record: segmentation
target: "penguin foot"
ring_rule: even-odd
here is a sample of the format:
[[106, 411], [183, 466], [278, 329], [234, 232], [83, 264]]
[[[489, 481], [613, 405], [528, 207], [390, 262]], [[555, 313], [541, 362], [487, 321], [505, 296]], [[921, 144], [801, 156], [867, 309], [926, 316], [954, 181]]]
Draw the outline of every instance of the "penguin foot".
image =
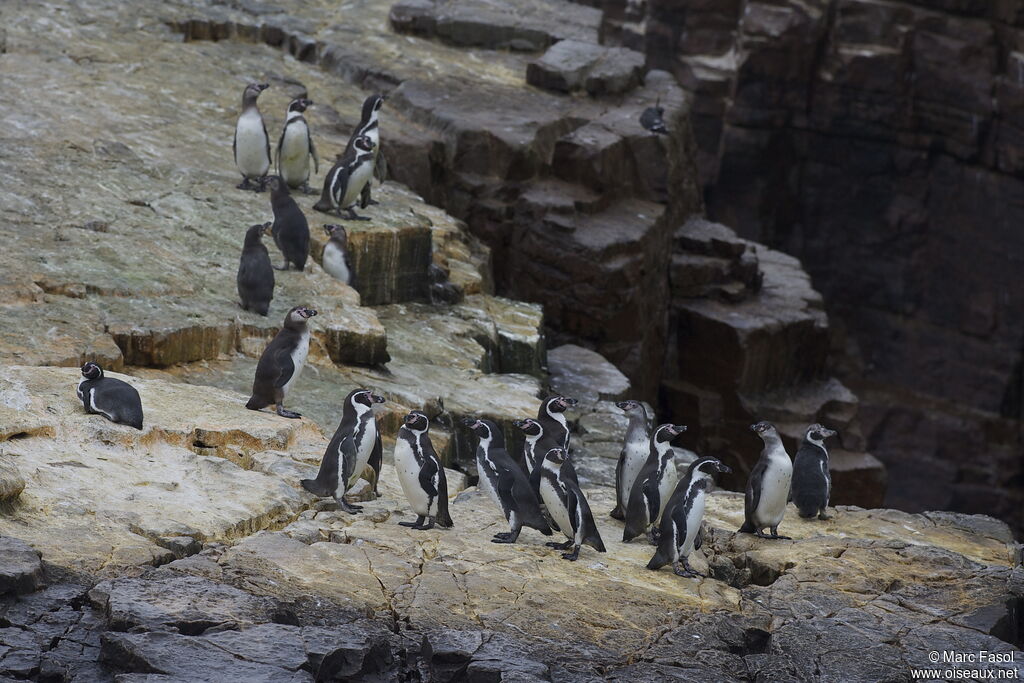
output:
[[824, 521], [832, 519], [832, 516], [827, 514], [823, 509], [818, 515], [818, 519]]
[[358, 514], [363, 510], [362, 506], [353, 505], [343, 500], [337, 500], [340, 508], [344, 511], [350, 514]]
[[692, 570], [688, 570], [682, 569], [678, 567], [674, 567], [673, 570], [676, 575], [686, 578], [694, 578], [703, 577], [703, 575], [696, 572]]
[[578, 558], [580, 547], [576, 545], [571, 552], [562, 554], [561, 557], [566, 560], [571, 561], [576, 561]]
[[682, 560], [683, 570], [688, 573], [692, 577], [700, 577], [704, 579], [705, 575], [693, 569], [689, 564], [687, 557]]
[[245, 190], [249, 190], [253, 189], [248, 177], [244, 177], [242, 183], [236, 186], [237, 189]]
[[346, 210], [347, 214], [347, 218], [350, 220], [360, 220], [367, 221], [372, 220], [368, 217], [358, 216], [353, 209], [350, 208]]
[[308, 195], [313, 194], [317, 194], [317, 191], [309, 186], [307, 182], [302, 186], [301, 190], [303, 193]]
[[276, 412], [279, 416], [292, 419], [296, 419], [301, 418], [301, 414], [293, 411], [288, 410], [279, 404], [278, 404], [276, 408]]
[[285, 271], [289, 270], [290, 266], [289, 262], [284, 264], [286, 265], [280, 266], [271, 266], [276, 270], [281, 271]]
[[548, 542], [544, 544], [547, 546], [559, 550], [568, 550], [573, 544], [571, 540], [563, 543], [553, 542]]
[[404, 521], [397, 523], [401, 526], [411, 528], [420, 528], [419, 523], [417, 522], [408, 522]]
[[516, 541], [516, 539], [508, 537], [506, 537], [511, 535], [507, 535], [505, 536], [492, 538], [491, 541], [492, 543], [503, 544], [514, 544]]
[[367, 205], [380, 205], [379, 201], [372, 199], [367, 200]]
[[774, 535], [766, 536], [765, 538], [773, 540], [792, 540], [792, 538], [790, 537], [776, 534]]

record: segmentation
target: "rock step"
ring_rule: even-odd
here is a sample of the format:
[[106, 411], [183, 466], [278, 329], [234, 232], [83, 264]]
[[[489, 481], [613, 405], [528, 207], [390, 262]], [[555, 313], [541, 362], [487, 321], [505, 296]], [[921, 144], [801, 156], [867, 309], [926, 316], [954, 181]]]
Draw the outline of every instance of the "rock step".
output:
[[566, 39], [555, 43], [541, 57], [527, 64], [526, 80], [530, 85], [561, 92], [585, 91], [592, 96], [626, 93], [640, 85], [645, 59], [642, 53], [623, 48], [605, 47], [595, 43]]

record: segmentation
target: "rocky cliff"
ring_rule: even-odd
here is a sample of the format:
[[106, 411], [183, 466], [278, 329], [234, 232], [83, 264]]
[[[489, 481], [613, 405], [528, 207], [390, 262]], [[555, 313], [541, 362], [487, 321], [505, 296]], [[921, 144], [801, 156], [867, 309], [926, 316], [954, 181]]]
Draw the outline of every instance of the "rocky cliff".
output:
[[[887, 503], [913, 510], [940, 508], [995, 514], [1024, 529], [1022, 370], [1024, 366], [1024, 303], [1019, 285], [1024, 255], [1021, 173], [1024, 81], [1024, 13], [1017, 2], [959, 2], [899, 0], [729, 1], [650, 0], [645, 3], [603, 1], [602, 31], [607, 41], [644, 52], [648, 66], [672, 71], [693, 99], [692, 116], [701, 181], [709, 215], [750, 237], [800, 257], [824, 297], [845, 358], [840, 374], [862, 398], [869, 449], [884, 459], [892, 478]], [[917, 486], [922, 471], [928, 473], [930, 486]]]

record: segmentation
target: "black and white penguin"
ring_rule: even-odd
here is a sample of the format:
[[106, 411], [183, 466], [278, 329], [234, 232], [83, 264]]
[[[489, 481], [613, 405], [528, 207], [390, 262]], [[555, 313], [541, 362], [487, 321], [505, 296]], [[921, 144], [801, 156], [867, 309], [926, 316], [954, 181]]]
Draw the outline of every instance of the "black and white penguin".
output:
[[633, 483], [646, 462], [650, 448], [650, 440], [648, 418], [645, 407], [639, 402], [632, 399], [616, 403], [617, 407], [627, 412], [629, 421], [616, 467], [615, 481], [616, 485], [616, 505], [609, 515], [615, 519], [624, 520]]
[[522, 470], [507, 453], [503, 434], [498, 426], [490, 420], [474, 420], [468, 417], [464, 422], [479, 438], [476, 454], [476, 460], [479, 477], [479, 487], [488, 493], [502, 511], [510, 526], [511, 532], [494, 534], [493, 543], [515, 543], [523, 526], [530, 526], [548, 537], [553, 533], [544, 519], [539, 502]]
[[[257, 105], [258, 97], [270, 84], [249, 83], [243, 92], [241, 113], [237, 121], [233, 143], [233, 152], [236, 165], [244, 180], [237, 188], [242, 189], [254, 189], [261, 192], [264, 188], [265, 178], [270, 168], [271, 162], [270, 140], [261, 114]], [[257, 181], [255, 188], [251, 185], [252, 179]]]
[[105, 377], [102, 368], [94, 362], [87, 362], [81, 366], [82, 379], [79, 383], [76, 390], [77, 397], [81, 400], [86, 413], [102, 415], [112, 422], [129, 426], [143, 430], [143, 411], [139, 393], [133, 386], [119, 379]]
[[[383, 105], [384, 99], [381, 94], [374, 94], [367, 97], [362, 105], [361, 120], [353, 132], [345, 149], [345, 153], [349, 152], [358, 137], [363, 136], [370, 138], [373, 148], [373, 167], [374, 175], [378, 174], [382, 165], [383, 158], [380, 154], [380, 144], [379, 113]], [[364, 209], [373, 204], [378, 204], [371, 197], [372, 177], [362, 189], [360, 196], [360, 208]]]
[[291, 196], [286, 183], [275, 175], [267, 180], [271, 191], [271, 204], [274, 215], [272, 233], [276, 244], [284, 257], [284, 263], [278, 270], [288, 270], [290, 264], [294, 264], [297, 270], [303, 271], [308, 257], [310, 238], [308, 223], [306, 218], [298, 205]]
[[659, 523], [666, 504], [678, 480], [678, 475], [674, 461], [675, 452], [671, 444], [672, 439], [687, 430], [685, 425], [675, 425], [667, 423], [659, 426], [651, 435], [648, 456], [643, 468], [636, 478], [632, 486], [626, 510], [623, 542], [628, 542], [641, 534], [648, 533], [652, 544], [656, 541]]
[[568, 409], [578, 404], [576, 399], [558, 395], [547, 397], [542, 403], [538, 410], [537, 420], [543, 428], [543, 436], [539, 444], [539, 453], [543, 455], [552, 448], [560, 448], [569, 453], [570, 432], [564, 412]]
[[660, 107], [660, 98], [655, 106], [646, 108], [642, 113], [639, 119], [642, 127], [656, 134], [667, 134], [668, 131], [663, 119], [664, 113], [664, 108]]
[[314, 171], [318, 173], [318, 158], [311, 136], [308, 123], [303, 115], [307, 108], [313, 104], [311, 100], [303, 98], [296, 98], [289, 104], [286, 114], [286, 121], [277, 148], [277, 166], [278, 174], [290, 188], [299, 188], [308, 195], [314, 192], [308, 185], [310, 170], [310, 158], [313, 162]]
[[523, 452], [523, 459], [527, 474], [532, 476], [532, 474], [539, 465], [544, 454], [538, 452], [537, 445], [544, 433], [543, 428], [538, 421], [531, 418], [525, 418], [513, 421], [514, 426], [523, 431], [525, 438]]
[[[538, 468], [541, 472], [539, 489], [547, 510], [568, 540], [563, 543], [550, 542], [545, 545], [561, 550], [572, 550], [562, 554], [562, 558], [571, 561], [577, 560], [581, 545], [585, 543], [599, 552], [607, 552], [595, 522], [588, 502], [578, 484], [574, 468], [563, 449], [555, 448], [548, 451]], [[573, 476], [566, 476], [571, 469]]]
[[348, 243], [347, 232], [344, 226], [329, 224], [323, 227], [329, 239], [323, 250], [322, 261], [323, 270], [333, 277], [353, 287], [356, 287], [356, 278]]
[[448, 510], [448, 492], [445, 471], [433, 447], [428, 433], [429, 421], [425, 413], [413, 410], [404, 419], [404, 423], [397, 435], [394, 453], [394, 466], [405, 495], [417, 517], [416, 522], [398, 522], [402, 526], [425, 530], [433, 528], [435, 522], [446, 529], [454, 526]]
[[290, 390], [302, 372], [308, 354], [310, 335], [307, 323], [309, 318], [317, 315], [317, 311], [306, 307], [298, 306], [289, 310], [282, 328], [264, 350], [257, 365], [251, 396], [245, 407], [251, 410], [259, 410], [272, 404], [276, 405], [276, 414], [288, 418], [301, 418], [301, 414], [285, 409], [283, 404]]
[[313, 208], [322, 212], [335, 212], [339, 216], [345, 211], [350, 220], [371, 220], [355, 213], [354, 208], [365, 186], [373, 176], [374, 149], [372, 140], [366, 136], [359, 136], [352, 143], [351, 149], [342, 154], [325, 178], [321, 197]]
[[687, 563], [690, 553], [701, 546], [700, 530], [705, 508], [705, 497], [712, 485], [714, 473], [728, 473], [732, 470], [714, 457], [702, 457], [691, 463], [684, 477], [678, 482], [662, 514], [658, 548], [646, 568], [656, 570], [667, 564], [672, 563], [675, 574], [686, 577], [701, 576]]
[[[753, 533], [761, 538], [782, 539], [789, 540], [789, 537], [778, 535], [778, 527], [784, 517], [787, 501], [789, 497], [793, 467], [791, 460], [774, 425], [764, 421], [753, 424], [750, 428], [760, 436], [764, 444], [760, 457], [748, 479], [745, 497], [745, 522], [738, 531], [744, 533]], [[771, 530], [770, 536], [764, 534], [762, 530], [767, 527]]]
[[272, 300], [275, 283], [274, 272], [267, 249], [261, 239], [264, 234], [271, 233], [272, 223], [252, 225], [246, 233], [236, 279], [237, 288], [243, 310], [252, 311], [263, 316], [267, 315]]
[[382, 403], [386, 400], [367, 389], [360, 388], [349, 393], [345, 400], [341, 420], [325, 452], [316, 479], [305, 479], [300, 482], [304, 489], [317, 496], [324, 497], [332, 496], [343, 511], [354, 514], [362, 510], [362, 506], [348, 504], [343, 497], [357, 482], [369, 462], [378, 439], [377, 421], [372, 411], [373, 403]]
[[816, 515], [822, 520], [831, 519], [827, 512], [831, 487], [831, 478], [829, 468], [829, 455], [824, 443], [827, 438], [836, 435], [835, 431], [816, 423], [807, 428], [804, 440], [797, 452], [793, 466], [791, 499], [795, 504], [801, 517], [810, 518]]

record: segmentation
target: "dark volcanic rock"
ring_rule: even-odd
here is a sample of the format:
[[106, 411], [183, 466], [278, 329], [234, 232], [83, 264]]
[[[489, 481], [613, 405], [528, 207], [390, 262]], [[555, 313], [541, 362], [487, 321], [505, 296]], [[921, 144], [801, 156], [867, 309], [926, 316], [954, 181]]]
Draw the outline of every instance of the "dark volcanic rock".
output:
[[551, 47], [539, 58], [527, 66], [526, 79], [529, 84], [548, 89], [566, 92], [584, 90], [592, 95], [617, 94], [630, 91], [639, 84], [644, 60], [640, 53], [622, 48], [608, 48], [588, 42], [572, 40], [562, 40]]
[[43, 583], [43, 569], [39, 553], [27, 544], [15, 538], [0, 536], [0, 595], [7, 593], [26, 593], [37, 589]]

